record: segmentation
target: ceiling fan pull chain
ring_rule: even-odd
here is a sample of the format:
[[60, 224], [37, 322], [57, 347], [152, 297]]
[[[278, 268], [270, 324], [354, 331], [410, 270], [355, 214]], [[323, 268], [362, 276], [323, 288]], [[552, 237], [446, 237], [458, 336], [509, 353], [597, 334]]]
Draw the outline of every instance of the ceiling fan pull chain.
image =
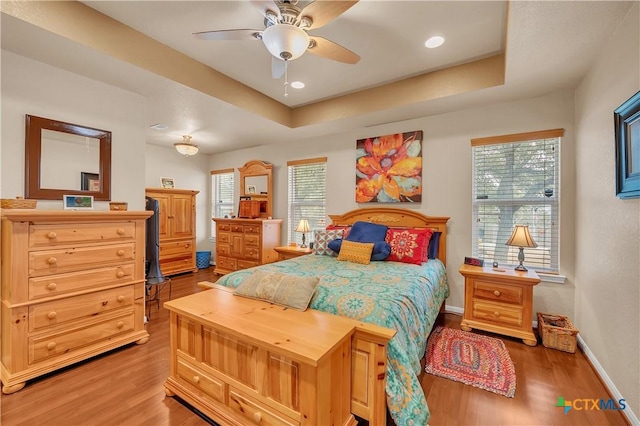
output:
[[284, 83], [284, 97], [288, 97], [288, 61], [285, 60], [285, 64]]

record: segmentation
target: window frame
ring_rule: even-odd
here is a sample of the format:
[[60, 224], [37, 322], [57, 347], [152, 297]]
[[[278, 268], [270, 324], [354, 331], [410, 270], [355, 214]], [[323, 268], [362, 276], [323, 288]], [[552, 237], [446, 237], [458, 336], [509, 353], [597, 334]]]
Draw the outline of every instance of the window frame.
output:
[[[498, 212], [502, 213], [502, 207], [511, 207], [511, 211], [506, 211], [515, 222], [515, 216], [524, 206], [533, 209], [529, 221], [536, 221], [536, 210], [543, 206], [543, 221], [549, 221], [548, 224], [534, 226], [545, 237], [538, 242], [538, 248], [533, 249], [525, 248], [525, 266], [543, 274], [558, 274], [560, 267], [560, 227], [561, 205], [561, 142], [564, 135], [564, 129], [552, 129], [548, 130], [472, 139], [472, 256], [482, 258], [491, 253], [480, 248], [481, 240], [484, 236], [485, 227], [479, 225], [482, 217], [486, 218], [492, 215], [479, 212], [484, 208], [495, 206]], [[511, 196], [488, 199], [478, 193], [478, 173], [477, 168], [481, 166], [478, 157], [486, 145], [506, 145], [505, 152], [509, 149], [516, 150], [517, 144], [526, 143], [531, 146], [539, 141], [552, 144], [554, 151], [552, 155], [553, 165], [553, 194], [549, 195], [544, 193], [526, 197]], [[514, 247], [506, 251], [505, 256], [497, 259], [485, 259], [495, 261], [502, 265], [516, 266], [518, 249]], [[498, 240], [506, 242], [512, 229], [505, 230], [499, 225], [492, 224], [496, 230], [495, 241], [488, 243], [494, 245], [493, 258], [497, 249]], [[509, 192], [514, 195], [524, 182], [506, 171], [501, 177], [509, 177], [511, 186]], [[549, 250], [547, 262], [545, 253], [540, 245], [543, 241], [547, 244], [543, 246]], [[520, 216], [528, 217], [526, 211], [522, 211]], [[530, 223], [516, 223], [524, 225], [533, 225]], [[549, 178], [545, 170], [544, 179]], [[532, 237], [536, 240], [534, 233], [532, 228]], [[507, 235], [501, 231], [509, 231]], [[495, 217], [501, 217], [498, 213]]]
[[[217, 203], [219, 188], [220, 183], [219, 181], [222, 175], [231, 175], [231, 180], [232, 192], [230, 201], [224, 201], [218, 204], [221, 206], [225, 206], [230, 207], [230, 211], [233, 211], [235, 202], [235, 172], [233, 168], [225, 169], [211, 171], [211, 218], [213, 219], [217, 218]], [[211, 238], [215, 239], [216, 233], [216, 227], [214, 226], [212, 220], [211, 234]]]
[[[306, 236], [305, 241], [308, 247], [313, 240], [313, 231], [326, 228], [326, 175], [327, 171], [326, 169], [327, 157], [319, 157], [315, 158], [287, 161], [287, 190], [288, 200], [287, 223], [287, 244], [294, 242], [299, 245], [302, 241], [302, 234], [295, 231], [300, 219], [308, 219], [311, 230]], [[303, 167], [318, 164], [324, 164], [324, 197], [320, 203], [318, 199], [307, 201], [300, 201], [293, 199], [292, 188], [292, 170], [296, 167]], [[297, 214], [297, 210], [302, 206], [311, 207], [321, 207], [321, 215], [302, 217], [302, 215]]]

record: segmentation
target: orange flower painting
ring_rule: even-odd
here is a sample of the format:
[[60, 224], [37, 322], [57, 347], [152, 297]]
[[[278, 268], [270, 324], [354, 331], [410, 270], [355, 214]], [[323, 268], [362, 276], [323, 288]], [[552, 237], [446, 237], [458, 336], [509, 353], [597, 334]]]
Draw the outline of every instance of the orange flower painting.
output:
[[356, 155], [356, 203], [381, 202], [385, 203], [402, 202], [420, 202], [422, 195], [422, 156], [421, 145], [423, 136], [422, 131], [414, 131], [358, 140]]

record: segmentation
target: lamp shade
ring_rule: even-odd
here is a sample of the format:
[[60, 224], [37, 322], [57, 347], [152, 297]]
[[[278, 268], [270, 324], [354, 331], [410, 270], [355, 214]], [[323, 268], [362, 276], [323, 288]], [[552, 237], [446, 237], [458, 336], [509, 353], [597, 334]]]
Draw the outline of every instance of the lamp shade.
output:
[[538, 246], [530, 234], [528, 226], [524, 225], [516, 225], [511, 236], [505, 245], [519, 247], [527, 247], [534, 248]]
[[199, 150], [198, 146], [192, 144], [190, 141], [192, 137], [189, 135], [183, 135], [183, 142], [174, 144], [174, 146], [179, 153], [186, 156], [191, 156], [197, 154]]
[[289, 24], [275, 24], [266, 28], [262, 34], [262, 39], [265, 45], [271, 54], [277, 58], [287, 61], [296, 59], [306, 52], [309, 45], [309, 37], [307, 33], [299, 27]]
[[305, 233], [310, 232], [310, 228], [308, 220], [304, 219], [301, 219], [298, 225], [295, 230], [297, 232]]

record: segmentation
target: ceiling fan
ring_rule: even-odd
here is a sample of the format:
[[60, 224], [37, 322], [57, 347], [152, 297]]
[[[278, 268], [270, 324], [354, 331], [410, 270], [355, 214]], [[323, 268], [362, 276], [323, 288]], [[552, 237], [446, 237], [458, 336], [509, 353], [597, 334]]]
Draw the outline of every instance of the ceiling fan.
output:
[[264, 17], [265, 29], [239, 29], [207, 31], [193, 33], [197, 38], [205, 40], [261, 40], [272, 55], [272, 78], [280, 78], [285, 74], [287, 62], [299, 58], [307, 51], [318, 56], [349, 64], [355, 64], [361, 59], [358, 55], [342, 46], [325, 38], [308, 34], [309, 30], [318, 28], [333, 20], [356, 4], [359, 0], [344, 1], [322, 0], [316, 0], [301, 8], [297, 6], [298, 0], [249, 0]]

